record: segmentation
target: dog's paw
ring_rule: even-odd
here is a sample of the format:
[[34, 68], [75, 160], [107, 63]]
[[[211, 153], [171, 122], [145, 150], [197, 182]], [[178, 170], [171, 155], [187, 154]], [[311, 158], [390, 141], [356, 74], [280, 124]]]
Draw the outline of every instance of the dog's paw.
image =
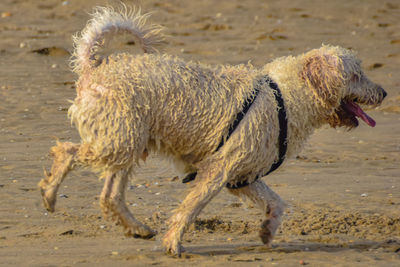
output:
[[149, 228], [150, 229], [143, 229], [140, 231], [131, 232], [133, 231], [127, 231], [125, 234], [125, 236], [130, 237], [145, 239], [150, 239], [155, 236], [157, 235], [157, 231], [155, 231]]
[[54, 188], [47, 188], [47, 182], [45, 179], [41, 179], [43, 180], [39, 183], [39, 186], [42, 197], [43, 204], [47, 211], [52, 212], [56, 211], [55, 210], [56, 198], [56, 190], [55, 192]]
[[167, 237], [165, 237], [163, 241], [163, 245], [167, 254], [169, 254], [173, 256], [176, 256], [181, 257], [181, 253], [185, 251], [183, 247], [180, 242], [176, 239], [171, 239]]
[[268, 246], [270, 246], [271, 243], [274, 237], [274, 236], [270, 228], [271, 228], [271, 222], [268, 218], [267, 220], [264, 220], [261, 226], [261, 230], [259, 232], [259, 236], [264, 244]]
[[125, 229], [125, 236], [130, 237], [145, 239], [150, 239], [156, 235], [157, 235], [157, 232], [146, 225], [136, 221], [130, 221], [129, 223], [125, 222], [118, 221], [118, 223], [123, 225]]
[[182, 257], [181, 256], [181, 255], [185, 250], [183, 246], [179, 244], [177, 245], [171, 246], [164, 248], [166, 249], [166, 253], [172, 256]]
[[56, 200], [55, 196], [50, 194], [50, 196], [45, 193], [48, 191], [44, 191], [42, 188], [41, 191], [43, 204], [47, 211], [52, 212], [56, 211], [55, 210], [55, 206]]

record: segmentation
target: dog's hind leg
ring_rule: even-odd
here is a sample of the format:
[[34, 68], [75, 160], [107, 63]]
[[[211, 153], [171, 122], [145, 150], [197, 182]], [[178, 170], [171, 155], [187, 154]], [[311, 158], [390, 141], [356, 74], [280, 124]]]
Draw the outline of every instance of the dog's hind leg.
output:
[[196, 182], [190, 192], [180, 206], [174, 212], [174, 214], [169, 221], [169, 229], [163, 239], [163, 245], [168, 253], [180, 256], [183, 249], [181, 245], [181, 240], [185, 230], [195, 219], [201, 211], [213, 197], [219, 193], [226, 183], [226, 173], [218, 167], [221, 165], [215, 164], [214, 168], [210, 166], [206, 169], [204, 168], [199, 170], [196, 178]]
[[117, 224], [121, 224], [126, 230], [126, 235], [146, 239], [153, 237], [157, 233], [151, 229], [151, 228], [135, 219], [135, 218], [126, 205], [125, 200], [125, 193], [130, 171], [130, 170], [123, 169], [116, 171], [106, 171], [104, 187], [100, 197], [100, 204], [103, 214], [107, 218], [112, 218]]
[[281, 218], [284, 210], [284, 203], [279, 196], [274, 192], [261, 180], [258, 180], [245, 187], [236, 189], [228, 189], [230, 193], [237, 196], [241, 198], [245, 197], [252, 201], [256, 205], [260, 207], [263, 211], [266, 217], [266, 219], [262, 222], [260, 231], [259, 235], [263, 243], [267, 245], [270, 245], [279, 226], [281, 222]]
[[50, 154], [54, 159], [50, 174], [45, 169], [45, 178], [41, 180], [38, 184], [40, 188], [44, 205], [47, 210], [54, 213], [54, 209], [56, 201], [56, 195], [59, 187], [65, 177], [70, 170], [72, 170], [76, 161], [76, 155], [80, 147], [80, 144], [74, 144], [69, 142], [63, 143], [57, 142], [57, 145], [51, 148]]

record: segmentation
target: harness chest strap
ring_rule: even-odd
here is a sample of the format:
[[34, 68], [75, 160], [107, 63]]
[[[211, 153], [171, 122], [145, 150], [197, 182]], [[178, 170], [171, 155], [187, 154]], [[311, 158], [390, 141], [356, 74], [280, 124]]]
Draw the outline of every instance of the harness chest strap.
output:
[[[279, 158], [277, 162], [273, 163], [271, 167], [268, 172], [263, 175], [257, 175], [254, 181], [261, 177], [265, 176], [269, 174], [278, 168], [284, 161], [287, 150], [287, 132], [288, 126], [287, 115], [284, 103], [281, 92], [278, 86], [270, 77], [266, 76], [265, 81], [273, 91], [278, 108], [279, 130], [280, 128], [278, 140], [279, 144]], [[226, 139], [222, 139], [216, 150], [217, 151], [220, 149], [233, 133], [244, 117], [257, 97], [259, 93], [259, 88], [255, 87], [253, 95], [246, 99], [245, 104], [242, 110], [238, 113], [234, 122], [230, 127]], [[226, 186], [231, 189], [236, 189], [244, 187], [251, 184], [246, 180], [233, 184], [228, 183]], [[187, 175], [181, 182], [185, 183], [189, 182], [195, 179], [197, 172], [194, 172]]]

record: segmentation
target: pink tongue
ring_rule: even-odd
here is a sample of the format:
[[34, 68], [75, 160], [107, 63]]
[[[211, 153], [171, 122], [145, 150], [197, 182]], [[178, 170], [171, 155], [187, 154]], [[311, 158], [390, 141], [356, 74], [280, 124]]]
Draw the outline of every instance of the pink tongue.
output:
[[353, 113], [356, 116], [360, 118], [370, 126], [373, 127], [376, 125], [376, 122], [369, 116], [356, 104], [352, 102], [347, 102], [345, 105], [348, 110], [349, 111]]

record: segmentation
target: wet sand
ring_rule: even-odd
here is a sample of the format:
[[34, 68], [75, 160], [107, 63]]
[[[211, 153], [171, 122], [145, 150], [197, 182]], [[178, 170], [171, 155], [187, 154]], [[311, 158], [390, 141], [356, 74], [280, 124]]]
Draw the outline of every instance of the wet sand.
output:
[[[288, 266], [304, 265], [315, 266], [400, 266], [400, 79], [398, 67], [400, 63], [400, 4], [396, 1], [364, 1], [346, 0], [330, 1], [237, 1], [140, 1], [143, 11], [154, 11], [151, 21], [164, 25], [169, 36], [161, 51], [187, 59], [212, 64], [237, 64], [250, 62], [259, 67], [279, 56], [294, 55], [319, 47], [322, 43], [337, 45], [357, 50], [369, 77], [384, 87], [389, 94], [382, 107], [368, 112], [378, 123], [374, 129], [362, 124], [353, 131], [324, 128], [317, 131], [297, 158], [288, 160], [280, 170], [263, 179], [287, 202], [286, 213], [272, 248], [265, 248], [257, 236], [262, 217], [261, 211], [224, 192], [218, 195], [189, 230], [184, 239], [186, 251], [180, 259], [164, 255], [160, 239], [166, 228], [165, 221], [183, 198], [188, 186], [181, 183], [169, 163], [155, 156], [136, 172], [127, 195], [127, 200], [136, 217], [158, 230], [159, 235], [151, 241], [124, 237], [121, 228], [103, 219], [97, 202], [102, 184], [93, 173], [85, 170], [76, 171], [69, 175], [60, 190], [55, 214], [48, 214], [42, 206], [37, 184], [43, 175], [42, 167], [50, 168], [48, 150], [58, 140], [79, 142], [79, 136], [67, 118], [68, 101], [75, 97], [74, 81], [77, 77], [69, 70], [68, 61], [72, 47], [71, 36], [84, 27], [92, 7], [107, 1], [62, 1], [58, 0], [34, 1], [3, 0], [0, 4], [0, 230], [0, 266], [144, 266], [148, 265], [171, 266], [267, 266], [273, 265]], [[137, 51], [137, 46], [127, 44], [130, 39], [126, 37], [113, 41], [108, 51], [122, 50]]]

